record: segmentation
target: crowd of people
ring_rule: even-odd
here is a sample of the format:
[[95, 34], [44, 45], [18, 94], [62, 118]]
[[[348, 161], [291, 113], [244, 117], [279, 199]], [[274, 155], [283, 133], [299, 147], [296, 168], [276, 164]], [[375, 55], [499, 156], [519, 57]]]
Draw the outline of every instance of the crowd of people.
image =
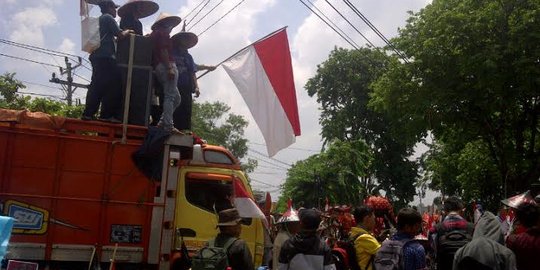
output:
[[[182, 21], [180, 17], [162, 12], [151, 26], [152, 33], [146, 35], [152, 43], [152, 51], [146, 52], [152, 55], [152, 67], [154, 71], [154, 95], [150, 122], [168, 132], [181, 133], [186, 130], [191, 130], [192, 95], [199, 96], [200, 92], [195, 74], [199, 70], [215, 70], [214, 66], [197, 65], [187, 50], [198, 44], [198, 38], [196, 34], [185, 31], [185, 24], [181, 32], [171, 36], [172, 29], [179, 25]], [[134, 35], [144, 36], [142, 24], [139, 19], [149, 16], [157, 12], [159, 8], [158, 4], [149, 0], [129, 0], [121, 7], [111, 0], [101, 0], [97, 3], [100, 8], [102, 14], [99, 19], [100, 46], [90, 54], [89, 58], [92, 65], [92, 76], [87, 94], [85, 108], [81, 120], [100, 120], [115, 123], [121, 122], [123, 112], [122, 81], [116, 58], [116, 41]], [[117, 8], [120, 18], [120, 24], [116, 23]], [[99, 117], [95, 117], [99, 109]]]
[[[414, 208], [404, 208], [399, 210], [393, 222], [385, 222], [384, 227], [389, 226], [390, 234], [381, 229], [376, 233], [380, 217], [387, 219], [390, 215], [385, 214], [371, 204], [364, 204], [350, 209], [354, 224], [336, 241], [327, 229], [328, 211], [324, 212], [314, 209], [301, 209], [297, 211], [291, 205], [275, 224], [277, 232], [273, 234], [273, 244], [271, 252], [267, 253], [263, 262], [263, 269], [298, 270], [315, 269], [360, 270], [401, 269], [407, 270], [426, 269], [450, 270], [467, 269], [481, 270], [488, 269], [530, 270], [538, 268], [535, 255], [540, 255], [540, 195], [534, 199], [528, 192], [516, 197], [510, 204], [506, 199], [502, 206], [509, 209], [495, 214], [488, 211], [483, 211], [480, 205], [475, 206], [473, 218], [469, 221], [464, 214], [466, 207], [461, 199], [454, 197], [445, 198], [441, 215], [431, 215], [430, 224], [426, 225], [426, 219]], [[231, 265], [232, 269], [254, 269], [248, 262], [252, 258], [248, 249], [244, 249], [235, 259], [230, 252], [230, 259], [239, 265], [238, 258], [243, 258], [243, 267], [235, 267]], [[220, 239], [227, 229], [220, 227]], [[236, 226], [241, 227], [238, 216]], [[234, 237], [240, 237], [238, 230]], [[511, 214], [510, 224], [507, 223]]]

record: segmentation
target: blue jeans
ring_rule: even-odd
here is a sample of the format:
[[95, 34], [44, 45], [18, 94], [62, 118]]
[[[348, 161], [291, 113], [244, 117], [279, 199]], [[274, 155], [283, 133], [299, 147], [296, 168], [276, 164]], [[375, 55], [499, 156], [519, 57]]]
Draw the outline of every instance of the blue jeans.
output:
[[163, 88], [163, 94], [164, 98], [163, 105], [163, 111], [160, 119], [158, 125], [167, 130], [172, 130], [173, 126], [173, 114], [175, 110], [179, 105], [181, 101], [181, 97], [176, 85], [178, 78], [178, 72], [176, 67], [174, 63], [170, 63], [173, 67], [174, 75], [174, 79], [169, 79], [169, 75], [167, 67], [161, 63], [155, 67], [156, 75], [158, 80], [161, 84]]

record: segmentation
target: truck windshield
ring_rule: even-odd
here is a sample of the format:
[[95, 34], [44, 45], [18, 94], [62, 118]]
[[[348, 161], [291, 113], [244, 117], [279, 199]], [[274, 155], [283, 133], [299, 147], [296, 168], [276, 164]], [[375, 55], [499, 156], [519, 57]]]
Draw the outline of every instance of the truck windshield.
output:
[[186, 191], [185, 194], [189, 203], [206, 211], [217, 213], [222, 210], [228, 209], [233, 207], [232, 202], [232, 193], [233, 189], [232, 185], [232, 181], [228, 181], [212, 179], [205, 179], [189, 177], [188, 175], [185, 182]]

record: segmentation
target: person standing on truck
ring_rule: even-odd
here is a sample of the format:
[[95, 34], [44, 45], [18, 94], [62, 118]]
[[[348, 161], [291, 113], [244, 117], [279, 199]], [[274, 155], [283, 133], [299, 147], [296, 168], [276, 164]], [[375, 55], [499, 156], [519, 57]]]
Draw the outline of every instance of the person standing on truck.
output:
[[201, 96], [195, 72], [202, 70], [208, 70], [213, 71], [216, 67], [212, 66], [200, 65], [195, 64], [193, 58], [187, 50], [198, 44], [198, 39], [197, 35], [191, 32], [185, 32], [185, 23], [182, 31], [172, 36], [173, 48], [173, 55], [178, 71], [178, 80], [177, 84], [181, 97], [181, 103], [174, 113], [173, 118], [175, 127], [180, 130], [191, 130], [192, 102], [192, 93], [197, 97]]
[[112, 0], [104, 0], [98, 3], [101, 10], [102, 14], [99, 18], [100, 46], [90, 54], [89, 58], [92, 66], [92, 73], [91, 82], [87, 92], [85, 108], [81, 120], [96, 120], [95, 116], [101, 103], [100, 120], [116, 123], [120, 123], [122, 106], [121, 75], [116, 64], [116, 54], [115, 37], [120, 38], [124, 38], [134, 31], [126, 30], [122, 31], [115, 20], [116, 14], [116, 10], [119, 6], [115, 4]]
[[159, 8], [158, 4], [152, 1], [148, 0], [129, 0], [118, 9], [118, 15], [121, 17], [120, 22], [120, 28], [124, 30], [128, 29], [133, 30], [135, 34], [139, 35], [143, 35], [143, 29], [142, 24], [139, 19], [147, 17], [157, 12]]
[[216, 247], [223, 247], [227, 243], [229, 239], [233, 238], [235, 239], [229, 247], [227, 251], [227, 256], [229, 265], [232, 269], [237, 270], [243, 269], [249, 270], [254, 269], [254, 267], [252, 255], [245, 241], [241, 239], [239, 239], [242, 227], [241, 226], [241, 219], [236, 208], [232, 208], [218, 212], [218, 222], [217, 226], [220, 232], [217, 236], [214, 241]]
[[150, 35], [153, 45], [152, 62], [156, 76], [163, 89], [164, 100], [163, 105], [163, 111], [157, 126], [168, 132], [179, 132], [173, 125], [173, 114], [175, 110], [179, 105], [181, 101], [181, 98], [177, 87], [178, 73], [172, 54], [172, 42], [170, 38], [170, 34], [173, 28], [177, 26], [181, 21], [181, 17], [170, 15], [166, 13], [161, 13], [158, 18], [152, 26], [152, 32]]

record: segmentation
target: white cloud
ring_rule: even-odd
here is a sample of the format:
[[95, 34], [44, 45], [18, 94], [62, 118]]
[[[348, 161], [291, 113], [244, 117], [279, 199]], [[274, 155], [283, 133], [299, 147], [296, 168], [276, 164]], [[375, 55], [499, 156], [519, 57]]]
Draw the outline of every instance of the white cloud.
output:
[[58, 51], [70, 54], [75, 54], [74, 47], [75, 49], [75, 43], [68, 38], [64, 38], [62, 42], [58, 47], [57, 49]]
[[29, 7], [15, 14], [10, 21], [10, 26], [14, 29], [10, 35], [10, 40], [17, 42], [41, 46], [44, 44], [43, 28], [53, 25], [57, 23], [57, 16], [51, 8], [41, 7]]

